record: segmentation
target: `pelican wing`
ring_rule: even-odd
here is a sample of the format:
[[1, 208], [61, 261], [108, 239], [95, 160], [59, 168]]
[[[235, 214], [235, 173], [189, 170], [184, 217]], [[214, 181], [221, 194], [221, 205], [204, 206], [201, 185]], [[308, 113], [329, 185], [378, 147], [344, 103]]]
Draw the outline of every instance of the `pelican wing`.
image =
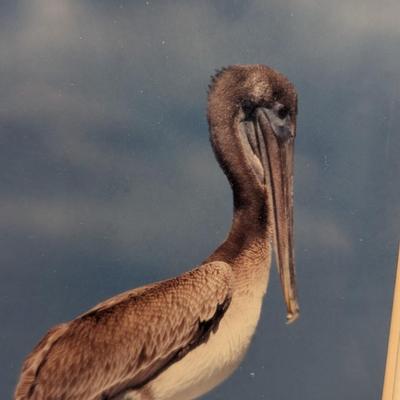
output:
[[48, 400], [52, 399], [79, 400], [83, 399], [92, 400], [113, 398], [127, 390], [141, 387], [197, 346], [207, 340], [211, 332], [217, 329], [219, 321], [229, 305], [231, 297], [232, 271], [228, 264], [221, 262], [211, 262], [173, 279], [168, 280], [123, 293], [104, 302], [72, 321], [58, 326], [50, 330], [29, 356], [25, 362], [15, 396], [15, 400]]

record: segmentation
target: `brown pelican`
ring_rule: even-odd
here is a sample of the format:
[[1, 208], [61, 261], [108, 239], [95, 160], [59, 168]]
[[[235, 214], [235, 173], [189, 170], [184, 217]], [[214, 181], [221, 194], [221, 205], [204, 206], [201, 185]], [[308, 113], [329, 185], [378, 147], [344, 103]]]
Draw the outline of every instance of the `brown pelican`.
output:
[[15, 400], [184, 400], [196, 398], [210, 390], [229, 376], [242, 360], [256, 328], [269, 276], [272, 246], [275, 251], [289, 322], [294, 320], [298, 315], [293, 254], [293, 149], [296, 125], [297, 97], [294, 87], [283, 75], [263, 65], [236, 65], [222, 70], [215, 75], [210, 86], [208, 104], [208, 118], [211, 142], [217, 159], [232, 186], [234, 201], [234, 213], [232, 226], [227, 238], [200, 266], [178, 277], [128, 291], [103, 302], [70, 322], [60, 324], [49, 331], [26, 359], [15, 394]]

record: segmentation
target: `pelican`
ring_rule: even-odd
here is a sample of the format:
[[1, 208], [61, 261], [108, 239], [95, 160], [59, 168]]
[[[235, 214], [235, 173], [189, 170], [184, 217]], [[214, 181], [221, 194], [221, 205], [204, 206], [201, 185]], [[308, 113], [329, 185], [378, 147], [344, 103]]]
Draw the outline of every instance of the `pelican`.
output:
[[232, 187], [234, 210], [232, 226], [226, 239], [200, 266], [177, 277], [127, 291], [103, 302], [71, 321], [56, 326], [49, 331], [25, 360], [15, 394], [14, 400], [182, 400], [195, 399], [209, 391], [228, 377], [243, 359], [257, 325], [269, 278], [272, 249], [275, 253], [289, 322], [295, 320], [299, 313], [296, 289], [293, 249], [293, 150], [296, 127], [297, 95], [294, 87], [284, 75], [264, 65], [234, 65], [216, 72], [209, 87], [208, 106], [208, 119], [211, 143], [216, 157]]

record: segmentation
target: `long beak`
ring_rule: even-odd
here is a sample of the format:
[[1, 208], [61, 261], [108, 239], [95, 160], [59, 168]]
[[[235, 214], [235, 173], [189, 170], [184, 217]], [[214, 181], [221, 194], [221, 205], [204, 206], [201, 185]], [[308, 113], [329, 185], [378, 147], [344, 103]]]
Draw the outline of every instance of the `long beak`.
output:
[[283, 294], [287, 309], [287, 322], [291, 324], [299, 315], [299, 309], [297, 297], [293, 248], [293, 159], [295, 127], [288, 116], [284, 121], [278, 119], [272, 110], [263, 108], [257, 109], [256, 124], [256, 135], [265, 142], [265, 147], [261, 151], [261, 156], [264, 172], [266, 186], [272, 200], [272, 207], [274, 238], [274, 248]]

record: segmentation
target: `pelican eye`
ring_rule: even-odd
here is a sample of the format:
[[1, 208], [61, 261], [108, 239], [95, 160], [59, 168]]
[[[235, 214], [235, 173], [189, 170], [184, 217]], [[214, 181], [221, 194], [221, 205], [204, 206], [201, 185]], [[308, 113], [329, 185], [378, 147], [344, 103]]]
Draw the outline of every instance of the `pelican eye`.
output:
[[244, 100], [242, 103], [242, 109], [245, 115], [245, 119], [250, 119], [253, 115], [256, 108], [256, 107], [255, 103], [249, 100]]
[[289, 109], [285, 106], [281, 105], [283, 106], [277, 111], [277, 114], [280, 119], [285, 119], [289, 112]]
[[291, 123], [289, 112], [289, 108], [278, 102], [275, 102], [272, 108], [266, 108], [265, 112], [268, 117], [272, 129], [275, 135], [282, 140], [285, 140], [292, 136]]
[[289, 112], [289, 108], [286, 106], [278, 102], [275, 102], [272, 108], [272, 110], [278, 118], [282, 120], [286, 118], [288, 116]]

